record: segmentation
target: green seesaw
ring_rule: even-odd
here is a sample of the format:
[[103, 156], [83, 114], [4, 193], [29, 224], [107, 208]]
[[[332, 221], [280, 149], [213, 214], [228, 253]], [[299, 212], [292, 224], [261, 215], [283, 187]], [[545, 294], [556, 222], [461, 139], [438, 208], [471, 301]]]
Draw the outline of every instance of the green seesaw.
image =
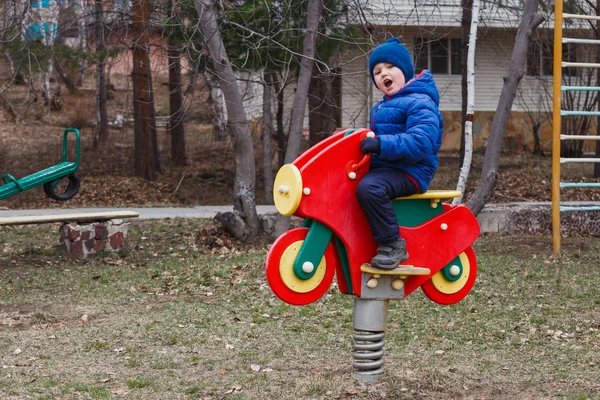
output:
[[[58, 201], [65, 201], [70, 199], [79, 191], [80, 185], [80, 178], [74, 174], [78, 169], [80, 162], [80, 133], [77, 129], [71, 128], [65, 129], [63, 140], [63, 159], [61, 163], [30, 175], [19, 179], [10, 174], [2, 174], [1, 176], [3, 183], [0, 187], [0, 200], [2, 200], [38, 186], [43, 185], [44, 191], [48, 197]], [[74, 162], [67, 160], [68, 150], [68, 134], [72, 132], [76, 135], [76, 153]], [[68, 178], [68, 184], [66, 189], [60, 193], [56, 193], [57, 186], [64, 178]]]

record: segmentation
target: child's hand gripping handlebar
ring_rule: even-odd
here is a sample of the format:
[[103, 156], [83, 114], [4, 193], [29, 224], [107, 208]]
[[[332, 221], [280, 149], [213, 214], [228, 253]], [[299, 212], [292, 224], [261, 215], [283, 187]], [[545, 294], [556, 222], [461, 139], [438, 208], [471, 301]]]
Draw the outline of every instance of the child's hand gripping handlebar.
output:
[[[347, 165], [346, 170], [347, 175], [351, 179], [356, 179], [356, 172], [363, 168], [363, 167], [369, 163], [372, 157], [371, 153], [365, 154], [359, 162], [352, 161]], [[361, 133], [359, 142], [366, 138], [375, 138], [375, 134], [371, 131], [366, 131], [368, 132]]]

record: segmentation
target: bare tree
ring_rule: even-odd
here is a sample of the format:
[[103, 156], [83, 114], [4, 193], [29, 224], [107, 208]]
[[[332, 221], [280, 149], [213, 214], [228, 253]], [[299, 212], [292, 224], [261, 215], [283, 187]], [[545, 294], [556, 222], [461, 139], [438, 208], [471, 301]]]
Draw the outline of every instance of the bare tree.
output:
[[[308, 0], [306, 32], [303, 43], [303, 57], [300, 63], [300, 71], [293, 105], [290, 132], [287, 145], [284, 162], [291, 163], [299, 155], [302, 136], [305, 109], [314, 61], [316, 37], [321, 9], [322, 4], [320, 0]], [[279, 236], [289, 228], [290, 218], [282, 215], [278, 215], [273, 232], [274, 237]]]
[[226, 52], [215, 15], [212, 0], [194, 0], [207, 48], [226, 100], [228, 117], [227, 127], [232, 139], [235, 153], [235, 169], [234, 196], [233, 200], [234, 212], [222, 215], [221, 222], [230, 229], [237, 238], [245, 239], [259, 232], [260, 226], [256, 206], [255, 164], [253, 146], [248, 122], [242, 102], [242, 97], [234, 75], [233, 69]]
[[273, 204], [273, 199], [272, 194], [274, 181], [272, 167], [273, 153], [272, 149], [273, 133], [272, 119], [273, 97], [271, 91], [273, 86], [272, 83], [274, 73], [265, 69], [264, 73], [263, 104], [262, 133], [262, 142], [263, 146], [262, 150], [263, 160], [263, 176], [265, 199], [265, 204]]
[[280, 74], [277, 74], [277, 79], [273, 79], [272, 84], [274, 90], [276, 94], [276, 102], [277, 106], [276, 110], [276, 129], [275, 136], [277, 140], [277, 158], [278, 162], [277, 164], [280, 169], [284, 165], [285, 155], [285, 150], [287, 146], [287, 136], [284, 127], [284, 98], [283, 81]]
[[[170, 106], [169, 128], [171, 137], [171, 158], [174, 164], [180, 166], [184, 166], [187, 164], [184, 122], [184, 116], [181, 74], [181, 54], [178, 41], [175, 38], [175, 32], [167, 38], [168, 44], [169, 72]], [[169, 10], [170, 17], [175, 20], [178, 14], [176, 2], [173, 1]]]
[[134, 134], [135, 149], [134, 154], [134, 168], [136, 176], [151, 180], [155, 180], [160, 169], [159, 152], [157, 139], [153, 89], [152, 84], [150, 62], [148, 54], [148, 32], [147, 23], [149, 16], [148, 0], [133, 0], [133, 27], [137, 36], [133, 46], [133, 70], [132, 74], [133, 84]]
[[308, 102], [309, 106], [309, 144], [312, 146], [334, 132], [338, 125], [339, 115], [339, 105], [336, 100], [335, 86], [336, 80], [336, 73], [321, 72], [316, 64], [313, 67], [313, 74], [309, 88]]
[[[589, 91], [566, 91], [562, 94], [561, 103], [562, 110], [570, 110], [593, 111], [597, 106], [598, 93]], [[564, 135], [587, 135], [593, 123], [593, 118], [589, 116], [581, 115], [575, 116], [565, 116], [561, 117], [561, 130]], [[596, 72], [590, 68], [578, 68], [574, 71], [563, 74], [563, 83], [567, 86], [593, 86], [592, 82], [595, 80]], [[561, 157], [581, 157], [583, 153], [584, 140], [567, 140], [561, 143]]]
[[[544, 79], [538, 79], [539, 90], [535, 90], [534, 96], [528, 96], [520, 90], [519, 90], [517, 94], [520, 106], [524, 109], [534, 142], [532, 154], [544, 157], [544, 152], [542, 147], [540, 135], [542, 126], [545, 122], [551, 122], [552, 118], [551, 111], [552, 105], [547, 103], [550, 100], [551, 82], [548, 82]], [[533, 109], [530, 105], [532, 103], [546, 108], [538, 111]]]
[[94, 133], [94, 147], [101, 143], [106, 143], [109, 137], [108, 132], [107, 109], [107, 93], [105, 79], [105, 56], [104, 20], [103, 15], [102, 0], [95, 0], [95, 9], [94, 15], [96, 50], [97, 57], [96, 64], [96, 125]]
[[78, 0], [79, 14], [80, 12], [79, 23], [79, 37], [80, 41], [79, 43], [83, 56], [81, 59], [80, 69], [76, 83], [76, 86], [82, 87], [86, 68], [87, 68], [87, 49], [88, 45], [87, 38], [88, 35], [86, 18], [87, 14], [86, 9], [86, 0]]
[[527, 0], [524, 5], [523, 15], [517, 31], [515, 42], [507, 73], [504, 78], [504, 83], [496, 111], [492, 122], [482, 169], [480, 181], [467, 205], [475, 215], [479, 214], [487, 202], [493, 195], [498, 178], [498, 165], [503, 142], [503, 138], [519, 83], [523, 76], [527, 58], [527, 52], [529, 40], [534, 29], [544, 21], [544, 16], [538, 12], [539, 0]]
[[322, 4], [320, 0], [308, 0], [306, 31], [303, 42], [303, 52], [294, 100], [292, 111], [291, 126], [285, 156], [285, 163], [290, 163], [299, 155], [303, 129], [304, 115], [314, 60], [316, 38]]

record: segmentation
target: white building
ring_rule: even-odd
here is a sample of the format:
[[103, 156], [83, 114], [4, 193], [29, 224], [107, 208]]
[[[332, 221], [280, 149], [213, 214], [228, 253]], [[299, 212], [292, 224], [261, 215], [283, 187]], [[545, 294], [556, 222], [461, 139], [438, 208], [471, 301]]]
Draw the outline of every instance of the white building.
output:
[[[462, 9], [458, 0], [373, 0], [362, 5], [366, 20], [373, 26], [379, 43], [392, 36], [400, 37], [411, 53], [417, 72], [426, 67], [432, 72], [441, 95], [440, 104], [446, 124], [443, 149], [457, 148], [460, 142], [461, 122], [461, 29]], [[507, 72], [522, 11], [522, 0], [499, 0], [492, 2], [484, 0], [480, 4], [480, 17], [475, 56], [475, 105], [474, 142], [476, 147], [482, 146], [487, 138], [503, 85], [503, 78]], [[541, 133], [543, 146], [549, 149], [551, 136], [552, 68], [553, 53], [552, 44], [552, 20], [546, 22], [535, 31], [529, 51], [527, 67], [512, 108], [513, 113], [505, 134], [507, 147], [520, 150], [525, 146], [532, 147], [531, 117], [542, 123]], [[367, 70], [368, 54], [352, 54], [352, 61], [342, 66], [342, 127], [367, 127], [371, 106], [382, 96], [374, 86]], [[580, 57], [594, 53], [579, 44], [578, 48], [565, 46], [564, 57], [574, 60], [576, 52]], [[542, 14], [549, 15], [553, 10], [540, 10]], [[579, 36], [586, 32], [576, 31]]]

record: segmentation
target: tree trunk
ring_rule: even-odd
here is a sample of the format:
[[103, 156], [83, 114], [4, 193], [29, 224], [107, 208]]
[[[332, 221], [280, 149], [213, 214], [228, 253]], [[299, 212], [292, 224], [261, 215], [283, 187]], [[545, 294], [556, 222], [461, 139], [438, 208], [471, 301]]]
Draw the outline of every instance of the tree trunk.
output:
[[285, 150], [287, 145], [287, 137], [285, 133], [283, 117], [284, 113], [284, 96], [283, 89], [280, 84], [279, 85], [280, 80], [276, 80], [273, 82], [273, 86], [277, 94], [276, 99], [277, 103], [276, 120], [276, 134], [277, 150], [278, 161], [277, 163], [279, 169], [284, 165], [285, 154]]
[[536, 120], [532, 122], [532, 133], [534, 140], [534, 146], [532, 154], [537, 155], [544, 157], [544, 152], [541, 145], [540, 134], [539, 136], [541, 125], [543, 124], [538, 120]]
[[55, 41], [54, 23], [56, 18], [53, 12], [49, 21], [50, 31], [48, 32], [43, 31], [44, 38], [43, 39], [43, 44], [50, 49], [50, 53], [48, 59], [48, 63], [46, 71], [43, 77], [43, 87], [44, 105], [50, 105], [53, 97], [52, 89], [51, 80], [54, 70], [54, 58], [52, 49], [53, 49]]
[[86, 0], [81, 0], [77, 3], [79, 4], [81, 14], [79, 20], [79, 27], [80, 47], [82, 54], [80, 68], [77, 81], [75, 86], [82, 87], [86, 68], [87, 68], [87, 35], [86, 12]]
[[459, 159], [463, 161], [465, 153], [465, 132], [467, 120], [467, 99], [468, 95], [467, 72], [467, 61], [469, 38], [469, 33], [471, 29], [472, 14], [473, 4], [473, 0], [461, 0], [462, 13], [461, 30], [461, 45], [462, 49], [461, 56], [461, 69], [462, 73], [461, 77], [462, 109], [461, 107], [462, 119], [462, 130], [459, 154]]
[[498, 176], [498, 165], [503, 142], [503, 138], [519, 83], [525, 72], [529, 39], [534, 29], [545, 20], [543, 15], [537, 13], [538, 7], [538, 0], [527, 0], [524, 5], [523, 15], [516, 35], [515, 42], [509, 65], [508, 71], [504, 78], [504, 83], [492, 124], [487, 142], [480, 181], [467, 205], [475, 215], [479, 214], [487, 202], [493, 195]]
[[[235, 175], [233, 204], [235, 213], [225, 214], [240, 217], [245, 224], [243, 230], [235, 229], [237, 239], [245, 240], [254, 236], [261, 230], [256, 207], [255, 163], [253, 145], [249, 126], [243, 105], [240, 91], [236, 81], [232, 66], [226, 52], [214, 12], [212, 0], [193, 0], [199, 16], [199, 21], [214, 69], [219, 72], [218, 74], [220, 85], [226, 100], [228, 120], [227, 127], [232, 139], [235, 156]], [[239, 218], [227, 218], [222, 216], [221, 221], [236, 220], [235, 226], [240, 227]]]
[[65, 84], [69, 93], [71, 94], [75, 93], [76, 89], [75, 84], [68, 75], [59, 62], [56, 62], [55, 66], [58, 73]]
[[262, 133], [263, 155], [263, 171], [264, 193], [265, 204], [273, 205], [273, 184], [274, 180], [273, 176], [272, 165], [273, 158], [272, 145], [273, 136], [272, 131], [272, 108], [273, 104], [271, 91], [272, 89], [273, 73], [269, 71], [265, 70], [264, 73], [263, 106]]
[[463, 136], [464, 148], [463, 161], [457, 185], [457, 190], [461, 192], [461, 195], [452, 201], [452, 205], [457, 205], [462, 202], [471, 166], [473, 151], [473, 143], [472, 130], [474, 115], [475, 87], [475, 53], [479, 15], [479, 0], [469, 0], [471, 3], [471, 23], [470, 27], [466, 69], [467, 81], [467, 103], [466, 114], [463, 118], [464, 124], [464, 132]]
[[104, 30], [104, 22], [102, 4], [102, 0], [95, 0], [95, 12], [94, 12], [96, 44], [96, 52], [99, 57], [97, 61], [96, 68], [97, 79], [96, 80], [96, 116], [97, 122], [94, 134], [94, 144], [95, 148], [100, 143], [106, 143], [109, 139], [107, 119], [107, 90], [105, 80], [105, 57], [103, 53], [105, 49]]
[[9, 65], [11, 76], [11, 82], [9, 83], [9, 87], [13, 82], [17, 83], [17, 76], [18, 70], [17, 70], [12, 58], [11, 54], [7, 51], [3, 53]]
[[[314, 60], [315, 51], [316, 35], [318, 28], [320, 14], [322, 5], [321, 0], [308, 0], [306, 31], [303, 42], [303, 55], [300, 65], [300, 70], [292, 111], [291, 126], [284, 160], [285, 164], [293, 162], [298, 157], [302, 140], [304, 116]], [[279, 236], [289, 228], [290, 218], [278, 214], [274, 229], [273, 236]]]
[[114, 93], [111, 92], [115, 89], [112, 87], [111, 80], [111, 72], [113, 64], [111, 59], [110, 61], [106, 63], [105, 64], [105, 80], [107, 95], [107, 99], [110, 100], [114, 99]]
[[168, 49], [169, 59], [169, 67], [170, 111], [169, 124], [171, 139], [171, 158], [174, 165], [183, 166], [187, 165], [186, 154], [186, 148], [184, 124], [184, 118], [183, 101], [181, 88], [182, 84], [181, 77], [181, 55], [178, 48], [171, 44]]
[[210, 72], [204, 70], [203, 74], [204, 80], [209, 90], [209, 101], [212, 106], [212, 120], [214, 131], [213, 139], [216, 141], [224, 141], [227, 135], [227, 110], [224, 105], [225, 101], [223, 97], [223, 92], [220, 87], [218, 82], [215, 82]]
[[[30, 1], [23, 1], [23, 8], [21, 12], [19, 20], [20, 21], [20, 39], [22, 43], [26, 43], [27, 39], [27, 28], [29, 25], [29, 19]], [[23, 73], [20, 67], [20, 63], [18, 63], [16, 69], [14, 76], [14, 80], [16, 84], [24, 84], [26, 81]]]
[[309, 0], [307, 12], [307, 25], [303, 43], [303, 55], [300, 64], [300, 70], [292, 111], [290, 134], [288, 140], [284, 163], [290, 163], [299, 155], [303, 131], [304, 116], [314, 60], [316, 37], [318, 26], [321, 7], [321, 0]]
[[132, 73], [133, 87], [134, 129], [134, 163], [135, 175], [150, 180], [155, 180], [160, 169], [159, 156], [157, 143], [156, 126], [152, 85], [150, 63], [148, 53], [148, 36], [146, 24], [149, 16], [148, 0], [133, 0], [132, 6], [133, 16], [133, 26], [136, 39], [133, 46], [133, 69]]
[[334, 91], [334, 83], [335, 75], [328, 73], [321, 73], [315, 64], [313, 67], [313, 74], [310, 85], [308, 98], [309, 112], [309, 145], [312, 146], [332, 134], [338, 126], [338, 105], [335, 98]]

